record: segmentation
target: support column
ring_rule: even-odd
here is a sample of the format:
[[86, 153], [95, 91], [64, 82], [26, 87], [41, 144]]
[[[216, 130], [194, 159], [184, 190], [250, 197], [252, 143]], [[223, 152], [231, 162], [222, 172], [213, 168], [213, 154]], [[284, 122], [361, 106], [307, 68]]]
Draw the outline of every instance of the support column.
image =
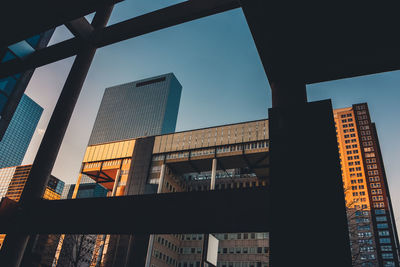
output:
[[159, 182], [157, 191], [158, 195], [160, 193], [162, 193], [162, 188], [164, 183], [165, 171], [166, 166], [164, 162], [161, 167]]
[[[67, 78], [47, 128], [31, 169], [30, 173], [20, 200], [21, 210], [23, 210], [32, 200], [36, 200], [42, 198], [62, 142], [76, 103], [97, 48], [87, 43], [82, 43], [83, 48], [80, 53], [76, 55], [73, 65]], [[6, 267], [19, 267], [29, 238], [28, 234], [8, 234], [1, 252], [0, 262]], [[96, 29], [105, 27], [112, 12], [112, 7], [108, 7], [97, 12], [91, 25]]]
[[74, 199], [76, 198], [79, 188], [82, 176], [82, 172], [80, 172], [76, 183], [74, 189], [73, 193], [71, 198]]
[[[152, 253], [154, 242], [154, 235], [150, 235], [148, 239], [148, 244], [147, 253], [145, 261], [145, 267], [150, 267], [150, 265]], [[157, 192], [157, 194], [158, 194], [162, 193], [162, 188], [164, 183], [165, 171], [166, 165], [164, 161], [161, 167], [159, 181]]]
[[[285, 3], [278, 1], [252, 0], [240, 0], [243, 11], [247, 21], [272, 90], [272, 107], [269, 111], [270, 159], [271, 217], [270, 248], [271, 246], [270, 266], [275, 267], [298, 266], [318, 267], [323, 266], [339, 266], [352, 267], [343, 188], [332, 106], [330, 101], [307, 103], [303, 63], [308, 59], [301, 53], [303, 46], [304, 14], [297, 12], [288, 12], [290, 8]], [[298, 24], [292, 24], [293, 18], [298, 18]], [[292, 20], [287, 20], [285, 16], [291, 16]]]
[[272, 96], [272, 107], [291, 107], [301, 105], [307, 103], [306, 87], [304, 83], [300, 82], [296, 82], [289, 79], [286, 81], [270, 81], [271, 90]]
[[[270, 244], [271, 249], [270, 266], [275, 267], [281, 267], [303, 265], [311, 267], [328, 266], [341, 266], [348, 267], [352, 266], [350, 250], [350, 244], [345, 206], [340, 164], [331, 102], [327, 100], [289, 107], [276, 107], [269, 110], [270, 154], [271, 221]], [[293, 242], [298, 244], [293, 250]]]
[[[103, 252], [106, 245], [106, 240], [110, 238], [110, 236], [104, 234], [100, 236], [100, 246], [96, 261], [96, 266], [100, 266], [103, 256]], [[116, 193], [121, 176], [121, 173], [122, 161], [120, 167], [117, 171], [116, 176], [113, 187], [112, 192], [110, 197], [112, 197], [116, 196]]]
[[112, 190], [111, 197], [117, 196], [116, 195], [116, 191], [118, 187], [119, 182], [121, 177], [121, 174], [120, 176], [121, 171], [119, 168], [117, 171], [116, 178], [114, 182], [114, 185]]
[[215, 158], [213, 158], [212, 162], [212, 166], [211, 179], [210, 190], [214, 190], [215, 189], [216, 179], [216, 175], [217, 163], [217, 159]]

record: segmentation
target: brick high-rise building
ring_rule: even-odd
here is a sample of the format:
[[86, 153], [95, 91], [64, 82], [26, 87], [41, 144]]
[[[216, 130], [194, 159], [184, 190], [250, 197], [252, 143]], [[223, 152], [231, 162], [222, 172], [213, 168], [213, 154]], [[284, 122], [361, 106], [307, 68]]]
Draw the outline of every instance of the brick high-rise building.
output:
[[354, 266], [399, 266], [398, 239], [397, 233], [384, 166], [375, 125], [371, 120], [367, 103], [353, 105], [352, 107], [334, 110], [334, 116], [336, 125], [342, 170], [342, 174], [345, 190], [345, 194], [349, 224]]

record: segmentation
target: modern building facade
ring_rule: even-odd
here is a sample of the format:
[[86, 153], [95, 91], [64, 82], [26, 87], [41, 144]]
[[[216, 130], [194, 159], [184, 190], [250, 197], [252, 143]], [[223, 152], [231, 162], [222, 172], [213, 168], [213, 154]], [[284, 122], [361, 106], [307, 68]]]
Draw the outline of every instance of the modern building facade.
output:
[[[87, 147], [82, 166], [81, 177], [88, 176], [109, 190], [108, 196], [117, 196], [142, 194], [216, 190], [231, 190], [255, 187], [263, 187], [268, 185], [269, 171], [268, 166], [269, 162], [268, 155], [269, 148], [268, 139], [268, 120], [256, 121], [169, 134], [92, 145]], [[150, 238], [148, 260], [145, 266], [200, 266], [204, 236], [194, 233], [183, 235], [155, 235]], [[268, 266], [269, 244], [269, 238], [268, 233], [215, 233], [220, 240], [219, 256], [220, 260], [218, 266], [235, 266], [260, 267]], [[127, 249], [131, 235], [110, 235], [97, 242], [101, 246], [93, 251], [97, 254], [91, 259], [99, 259], [91, 262], [93, 264], [101, 263], [101, 266], [122, 266], [130, 257]]]
[[[268, 119], [196, 130], [89, 145], [85, 154], [76, 191], [89, 177], [108, 191], [107, 196], [113, 196], [217, 190], [230, 190], [269, 186], [269, 150]], [[349, 108], [339, 109], [334, 111], [347, 209], [354, 266], [398, 266], [398, 240], [384, 168], [375, 126], [371, 121], [367, 104], [359, 104]], [[174, 266], [179, 267], [200, 267], [203, 253], [204, 235], [195, 233], [187, 234], [154, 235], [149, 237], [146, 262], [145, 266], [154, 267]], [[217, 267], [269, 267], [269, 233], [213, 233], [219, 241]], [[131, 235], [109, 235], [97, 237], [93, 242], [92, 257], [87, 259], [88, 266], [121, 266], [130, 260], [129, 247], [132, 239]]]
[[86, 175], [83, 175], [80, 182], [80, 185], [77, 191], [75, 196], [73, 197], [75, 189], [75, 184], [69, 184], [64, 186], [64, 189], [61, 196], [61, 199], [83, 198], [103, 197], [107, 197], [108, 190], [101, 185], [102, 184], [97, 183]]
[[182, 87], [174, 75], [171, 73], [167, 74], [133, 82], [114, 86], [106, 89], [97, 115], [89, 141], [90, 145], [134, 138], [174, 132], [177, 118]]
[[[29, 82], [33, 74], [34, 70], [30, 70], [23, 73], [14, 75], [6, 78], [0, 79], [0, 141], [1, 141], [14, 115]], [[45, 32], [9, 46], [8, 48], [0, 49], [0, 61], [4, 62], [15, 59], [22, 59], [35, 51], [35, 50], [43, 48], [47, 46], [54, 31], [54, 28]]]
[[390, 199], [390, 195], [375, 125], [371, 120], [367, 103], [361, 103], [348, 108], [334, 110], [334, 116], [336, 125], [342, 170], [349, 224], [354, 266], [399, 266], [399, 252], [397, 231]]
[[23, 96], [7, 129], [2, 140], [0, 142], [0, 168], [2, 168], [20, 165], [22, 162], [38, 123], [44, 109], [26, 95]]

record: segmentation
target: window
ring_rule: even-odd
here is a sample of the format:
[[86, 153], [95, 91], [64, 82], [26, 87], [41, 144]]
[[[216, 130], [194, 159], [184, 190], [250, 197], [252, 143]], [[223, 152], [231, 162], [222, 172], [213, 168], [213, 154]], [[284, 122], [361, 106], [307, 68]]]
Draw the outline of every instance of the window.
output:
[[386, 223], [378, 223], [377, 226], [378, 229], [387, 229], [388, 228], [388, 224]]
[[389, 238], [379, 238], [379, 242], [382, 244], [386, 244], [391, 243], [391, 239]]
[[378, 231], [379, 236], [389, 236], [389, 231], [385, 230], [381, 231]]
[[387, 221], [387, 217], [385, 216], [377, 216], [376, 219], [376, 221], [381, 222], [386, 222]]
[[384, 251], [392, 251], [392, 246], [388, 245], [383, 245], [385, 246], [381, 246], [381, 250]]
[[385, 214], [385, 210], [375, 210], [375, 214], [379, 215], [384, 214]]
[[382, 253], [382, 258], [385, 259], [393, 259], [393, 253]]

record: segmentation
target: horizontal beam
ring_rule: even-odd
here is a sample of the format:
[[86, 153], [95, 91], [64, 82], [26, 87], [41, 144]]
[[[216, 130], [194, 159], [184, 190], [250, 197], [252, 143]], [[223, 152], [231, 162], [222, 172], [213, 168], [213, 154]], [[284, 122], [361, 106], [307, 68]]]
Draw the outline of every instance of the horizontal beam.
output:
[[[187, 192], [144, 195], [106, 198], [95, 198], [51, 201], [43, 200], [31, 203], [29, 208], [17, 214], [13, 211], [18, 210], [11, 206], [6, 213], [0, 210], [0, 233], [22, 232], [32, 234], [50, 233], [54, 234], [69, 233], [77, 233], [94, 234], [98, 233], [109, 234], [167, 234], [190, 233], [259, 232], [269, 231], [270, 221], [268, 217], [270, 207], [268, 187], [219, 191]], [[7, 210], [7, 205], [2, 209]]]
[[96, 43], [98, 47], [102, 47], [108, 45], [142, 35], [173, 26], [226, 11], [240, 7], [240, 4], [238, 0], [192, 0], [181, 3], [139, 16], [110, 26], [98, 31], [95, 35]]
[[[103, 29], [96, 30], [93, 34], [94, 45], [98, 47], [102, 47], [124, 40], [142, 35], [204, 17], [222, 12], [239, 7], [238, 0], [191, 0], [168, 7], [109, 26]], [[82, 42], [76, 37], [35, 52], [22, 60], [16, 59], [0, 64], [0, 78], [4, 78], [30, 69], [35, 68], [54, 62], [76, 55], [81, 48]]]
[[68, 22], [94, 12], [106, 6], [110, 6], [122, 0], [44, 0], [38, 1], [16, 0], [3, 0], [1, 4], [2, 15], [0, 17], [0, 30], [2, 37], [0, 40], [0, 47], [5, 47], [48, 30], [64, 24]]
[[[349, 78], [391, 71], [400, 70], [400, 51], [397, 49], [387, 48], [385, 49], [380, 49], [377, 51], [373, 51], [369, 54], [360, 56], [349, 55], [341, 57], [331, 58], [329, 61], [322, 64], [316, 64], [307, 68], [304, 77], [305, 84], [310, 84], [341, 79]], [[319, 67], [323, 65], [323, 68]]]

